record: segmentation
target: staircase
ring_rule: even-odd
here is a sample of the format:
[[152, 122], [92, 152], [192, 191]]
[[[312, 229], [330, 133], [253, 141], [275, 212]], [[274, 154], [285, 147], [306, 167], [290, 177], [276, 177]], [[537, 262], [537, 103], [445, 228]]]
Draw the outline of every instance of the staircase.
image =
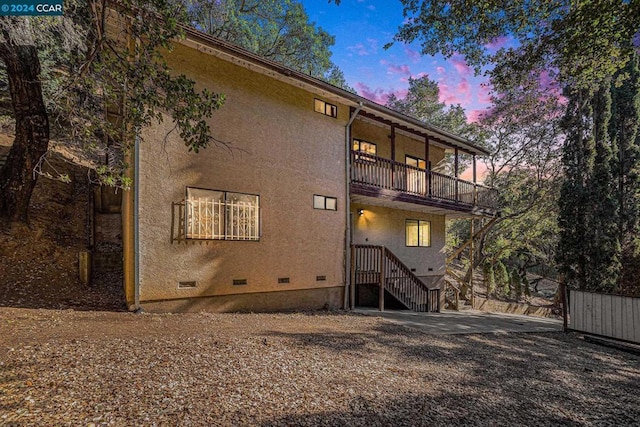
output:
[[373, 285], [378, 286], [379, 295], [378, 297], [380, 310], [384, 310], [384, 296], [386, 292], [407, 308], [417, 312], [440, 312], [440, 288], [430, 289], [395, 255], [387, 248], [383, 246], [365, 245], [352, 245], [351, 263], [352, 279], [352, 306], [355, 302], [355, 287], [361, 285]]

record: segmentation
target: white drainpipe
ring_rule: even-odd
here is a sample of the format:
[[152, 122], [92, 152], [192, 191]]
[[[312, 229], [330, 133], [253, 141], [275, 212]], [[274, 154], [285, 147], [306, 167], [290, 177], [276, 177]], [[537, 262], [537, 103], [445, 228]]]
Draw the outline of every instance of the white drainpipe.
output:
[[357, 108], [351, 116], [345, 128], [345, 145], [346, 149], [345, 166], [345, 174], [346, 178], [345, 189], [345, 216], [346, 220], [345, 237], [345, 282], [344, 305], [345, 310], [349, 308], [349, 303], [351, 272], [351, 261], [350, 257], [351, 245], [351, 228], [350, 205], [350, 162], [351, 142], [350, 127], [362, 108], [363, 104], [359, 101]]

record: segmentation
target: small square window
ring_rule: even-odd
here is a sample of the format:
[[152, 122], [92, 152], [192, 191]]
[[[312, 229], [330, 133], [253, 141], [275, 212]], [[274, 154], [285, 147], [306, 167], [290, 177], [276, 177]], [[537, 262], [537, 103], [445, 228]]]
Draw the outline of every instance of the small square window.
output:
[[337, 118], [337, 106], [326, 102], [316, 98], [314, 101], [314, 111], [332, 117]]
[[337, 198], [319, 195], [314, 195], [313, 204], [314, 209], [326, 210], [330, 210], [337, 211]]

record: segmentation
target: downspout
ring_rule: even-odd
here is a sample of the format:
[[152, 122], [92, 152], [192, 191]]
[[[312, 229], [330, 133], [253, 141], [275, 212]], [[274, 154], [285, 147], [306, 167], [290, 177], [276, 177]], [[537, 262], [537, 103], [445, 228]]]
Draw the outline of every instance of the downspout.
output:
[[132, 186], [123, 192], [122, 209], [122, 224], [123, 264], [123, 273], [125, 296], [127, 306], [130, 311], [138, 311], [140, 307], [139, 276], [139, 231], [138, 222], [139, 200], [138, 196], [139, 192], [139, 137], [135, 136], [134, 149], [128, 151], [125, 155], [125, 160], [128, 165], [125, 176], [133, 181]]
[[134, 144], [134, 226], [134, 259], [135, 257], [134, 274], [135, 280], [134, 285], [135, 289], [134, 304], [135, 310], [138, 311], [141, 309], [140, 304], [140, 292], [139, 269], [140, 262], [139, 243], [139, 164], [140, 142], [140, 137], [136, 135]]
[[345, 216], [346, 220], [345, 237], [345, 281], [344, 304], [344, 308], [346, 311], [349, 307], [349, 302], [351, 274], [351, 234], [350, 189], [350, 175], [351, 141], [351, 125], [359, 113], [364, 103], [359, 102], [357, 107], [351, 116], [345, 127], [345, 146], [346, 150], [345, 165]]
[[[122, 235], [123, 257], [123, 276], [125, 297], [127, 306], [130, 311], [136, 310], [135, 301], [135, 229], [134, 225], [135, 221], [134, 217], [135, 213], [135, 184], [128, 189], [123, 191], [122, 206]], [[135, 180], [134, 162], [135, 150], [127, 150], [124, 160], [128, 166], [125, 172], [125, 177], [133, 181]]]

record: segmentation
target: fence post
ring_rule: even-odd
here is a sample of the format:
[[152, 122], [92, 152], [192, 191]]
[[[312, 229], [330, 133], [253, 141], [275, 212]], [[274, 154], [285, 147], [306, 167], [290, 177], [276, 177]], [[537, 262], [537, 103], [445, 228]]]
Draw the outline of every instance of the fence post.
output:
[[380, 254], [379, 255], [380, 268], [379, 279], [379, 310], [384, 312], [384, 300], [385, 278], [385, 247], [380, 245], [379, 250]]
[[565, 333], [569, 331], [568, 322], [568, 303], [567, 288], [563, 277], [560, 278], [559, 288], [561, 300], [562, 307], [563, 323], [563, 330]]

